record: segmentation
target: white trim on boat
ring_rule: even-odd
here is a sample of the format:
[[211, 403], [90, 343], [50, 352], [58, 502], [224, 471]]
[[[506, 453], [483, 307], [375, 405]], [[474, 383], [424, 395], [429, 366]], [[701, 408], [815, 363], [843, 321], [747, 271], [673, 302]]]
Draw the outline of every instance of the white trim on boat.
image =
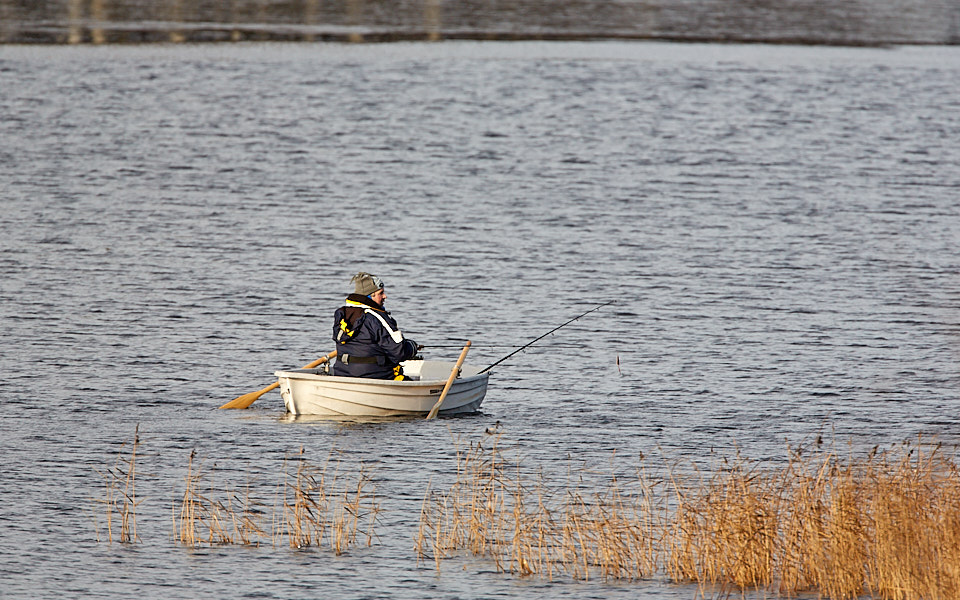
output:
[[[427, 415], [437, 401], [455, 362], [413, 360], [402, 363], [405, 373], [412, 376], [412, 380], [398, 381], [328, 375], [320, 369], [303, 369], [275, 372], [287, 411], [295, 415], [372, 416]], [[455, 379], [439, 411], [443, 415], [477, 412], [486, 392], [489, 373], [479, 373], [479, 368], [462, 365], [461, 376]]]

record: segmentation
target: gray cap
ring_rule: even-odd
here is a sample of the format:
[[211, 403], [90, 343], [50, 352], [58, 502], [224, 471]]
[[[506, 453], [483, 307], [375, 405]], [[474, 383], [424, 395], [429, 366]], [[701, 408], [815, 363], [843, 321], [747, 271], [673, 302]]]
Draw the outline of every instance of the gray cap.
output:
[[378, 277], [364, 272], [360, 272], [351, 278], [351, 282], [355, 282], [355, 293], [367, 296], [372, 294], [384, 287], [382, 280]]

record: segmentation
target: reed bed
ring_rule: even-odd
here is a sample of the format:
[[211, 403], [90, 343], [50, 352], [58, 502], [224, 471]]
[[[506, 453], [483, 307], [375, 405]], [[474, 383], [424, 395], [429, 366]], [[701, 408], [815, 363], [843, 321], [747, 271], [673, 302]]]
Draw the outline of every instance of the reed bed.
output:
[[339, 555], [356, 542], [361, 520], [368, 520], [367, 545], [372, 545], [375, 536], [374, 528], [380, 509], [373, 492], [367, 492], [372, 483], [365, 467], [361, 466], [356, 482], [340, 484], [338, 480], [339, 463], [335, 463], [332, 473], [327, 473], [331, 463], [329, 458], [323, 467], [314, 466], [304, 458], [302, 446], [297, 457], [295, 471], [291, 476], [285, 463], [283, 473], [283, 492], [280, 522], [274, 525], [274, 539], [277, 544], [285, 537], [290, 547], [301, 548], [311, 546], [322, 546], [325, 538], [335, 554]]
[[658, 515], [648, 493], [629, 498], [622, 493], [617, 479], [613, 478], [605, 489], [588, 493], [582, 483], [561, 490], [548, 487], [542, 473], [525, 476], [519, 460], [506, 458], [501, 446], [501, 433], [496, 431], [457, 455], [458, 478], [448, 492], [426, 491], [415, 548], [420, 558], [433, 558], [439, 570], [442, 559], [462, 551], [491, 558], [501, 571], [524, 575], [540, 575], [549, 578], [565, 574], [577, 579], [588, 579], [595, 573], [604, 578], [635, 580], [652, 575], [657, 570], [656, 551], [651, 533], [657, 529]]
[[[293, 548], [320, 547], [325, 541], [338, 556], [356, 543], [361, 522], [367, 520], [367, 544], [372, 545], [379, 507], [366, 468], [362, 466], [355, 481], [338, 478], [339, 468], [328, 473], [329, 461], [319, 468], [306, 459], [302, 447], [295, 458], [296, 468], [289, 473], [289, 459], [285, 459], [277, 488], [273, 514], [268, 518], [264, 509], [267, 504], [251, 496], [249, 484], [242, 495], [228, 488], [221, 494], [215, 486], [211, 472], [204, 470], [193, 451], [190, 456], [184, 481], [185, 487], [178, 507], [172, 506], [172, 521], [173, 537], [177, 542], [191, 547], [234, 544], [259, 546], [266, 540], [275, 546], [285, 544]], [[267, 522], [273, 524], [268, 534]]]
[[[189, 456], [187, 473], [184, 479], [185, 487], [178, 511], [172, 506], [173, 534], [177, 542], [189, 546], [236, 544], [259, 546], [264, 531], [261, 525], [259, 503], [251, 499], [248, 491], [243, 498], [230, 489], [226, 489], [225, 499], [221, 499], [214, 485], [212, 476], [203, 470], [201, 462], [197, 461], [195, 450]], [[209, 487], [204, 490], [204, 484], [209, 476]]]
[[803, 593], [841, 600], [864, 597], [899, 600], [960, 598], [960, 475], [956, 460], [937, 448], [917, 442], [856, 458], [816, 444], [812, 449], [788, 449], [788, 458], [775, 466], [764, 466], [739, 457], [721, 462], [710, 477], [649, 476], [641, 466], [631, 478], [608, 477], [606, 484], [590, 491], [581, 479], [558, 484], [547, 483], [541, 473], [524, 472], [516, 455], [505, 452], [499, 429], [457, 455], [457, 480], [445, 491], [426, 490], [414, 547], [421, 559], [433, 559], [439, 571], [444, 559], [466, 553], [490, 558], [501, 572], [554, 578], [629, 580], [658, 579], [699, 586], [701, 596], [758, 590], [760, 594], [793, 597]]
[[[104, 497], [94, 501], [103, 507], [107, 541], [112, 544], [114, 533], [114, 518], [119, 520], [118, 540], [122, 543], [131, 543], [141, 541], [137, 533], [136, 510], [141, 501], [136, 498], [136, 463], [139, 446], [139, 423], [135, 429], [129, 457], [124, 455], [127, 442], [123, 442], [113, 465], [102, 471], [94, 469], [104, 481]], [[97, 516], [100, 511], [94, 510], [93, 515], [96, 538], [100, 543], [100, 524]]]

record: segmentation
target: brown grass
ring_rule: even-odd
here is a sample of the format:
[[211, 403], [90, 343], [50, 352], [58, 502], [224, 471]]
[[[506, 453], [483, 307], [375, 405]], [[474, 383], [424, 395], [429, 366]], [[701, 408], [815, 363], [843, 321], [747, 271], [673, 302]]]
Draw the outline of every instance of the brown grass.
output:
[[[783, 463], [755, 463], [738, 456], [712, 467], [710, 476], [680, 476], [677, 470], [651, 477], [642, 461], [633, 477], [576, 470], [562, 484], [551, 483], [542, 471], [525, 468], [516, 448], [505, 449], [499, 428], [457, 452], [457, 478], [447, 491], [425, 491], [415, 546], [419, 558], [432, 558], [439, 571], [445, 559], [466, 553], [490, 559], [500, 571], [525, 576], [627, 581], [657, 578], [697, 586], [702, 596], [750, 590], [791, 597], [802, 594], [844, 600], [866, 596], [894, 600], [952, 600], [960, 597], [960, 468], [955, 458], [921, 440], [861, 457], [820, 446], [789, 450]], [[367, 546], [373, 543], [379, 508], [365, 467], [345, 478], [339, 460], [328, 459], [319, 467], [307, 459], [303, 449], [285, 460], [277, 487], [270, 534], [263, 525], [269, 518], [249, 483], [241, 493], [227, 487], [222, 493], [193, 451], [189, 457], [182, 496], [172, 507], [173, 537], [179, 543], [190, 547], [224, 544], [260, 545], [264, 540], [296, 548], [327, 546], [338, 555], [355, 545], [365, 526]], [[93, 516], [100, 542], [100, 514], [105, 517], [107, 541], [138, 542], [136, 474], [140, 440], [137, 426], [130, 448], [125, 441], [112, 467], [98, 472], [106, 485]]]
[[[104, 497], [96, 500], [95, 503], [101, 505], [105, 513], [105, 522], [108, 544], [113, 542], [115, 516], [120, 522], [118, 540], [122, 543], [140, 542], [137, 532], [136, 509], [142, 500], [136, 498], [136, 462], [139, 445], [139, 426], [137, 424], [129, 457], [125, 458], [123, 452], [128, 442], [123, 443], [113, 466], [102, 471], [94, 469], [104, 480]], [[94, 524], [97, 542], [100, 542], [100, 525], [97, 517], [98, 511], [94, 510]]]
[[[361, 522], [368, 518], [367, 545], [372, 544], [379, 506], [372, 491], [370, 477], [362, 466], [355, 482], [338, 482], [338, 466], [328, 473], [329, 459], [323, 467], [316, 467], [306, 459], [302, 447], [296, 457], [296, 469], [292, 474], [288, 472], [289, 460], [285, 458], [278, 486], [277, 499], [271, 519], [273, 526], [269, 539], [273, 545], [286, 544], [293, 548], [321, 547], [325, 541], [338, 556], [356, 543]], [[259, 546], [268, 535], [263, 525], [267, 518], [263, 509], [264, 503], [254, 498], [248, 485], [242, 496], [228, 488], [224, 494], [218, 493], [211, 474], [203, 470], [193, 451], [189, 458], [184, 490], [178, 510], [173, 506], [173, 536], [177, 542], [189, 546], [235, 544]]]
[[185, 489], [181, 500], [179, 513], [174, 515], [173, 531], [175, 538], [179, 543], [193, 547], [207, 545], [240, 543], [245, 544], [257, 544], [253, 540], [253, 535], [259, 535], [262, 531], [256, 519], [251, 517], [252, 513], [249, 507], [242, 504], [239, 510], [234, 509], [232, 502], [237, 497], [228, 491], [226, 503], [216, 498], [211, 475], [209, 490], [204, 491], [202, 485], [209, 475], [202, 469], [202, 464], [196, 462], [196, 452], [192, 451], [189, 458], [187, 474], [184, 479]]
[[522, 575], [539, 575], [549, 578], [565, 573], [573, 578], [587, 579], [595, 573], [604, 578], [634, 580], [651, 575], [656, 569], [655, 549], [650, 534], [657, 520], [649, 493], [628, 499], [621, 493], [618, 480], [613, 477], [606, 489], [586, 495], [579, 485], [572, 489], [556, 490], [547, 486], [541, 473], [531, 476], [524, 475], [520, 462], [507, 460], [501, 448], [501, 434], [496, 431], [458, 455], [458, 476], [450, 491], [443, 493], [427, 491], [421, 510], [421, 518], [415, 548], [420, 558], [433, 557], [439, 570], [442, 559], [461, 551], [491, 558], [499, 570]]
[[640, 468], [634, 482], [611, 476], [606, 485], [589, 493], [581, 481], [551, 487], [541, 475], [523, 475], [518, 458], [506, 459], [499, 430], [458, 454], [458, 477], [447, 492], [426, 491], [415, 548], [421, 558], [433, 557], [439, 570], [444, 559], [462, 553], [488, 557], [503, 572], [551, 578], [563, 574], [574, 579], [638, 580], [665, 576], [670, 582], [698, 584], [702, 596], [753, 588], [788, 597], [804, 593], [841, 600], [865, 596], [895, 600], [960, 598], [960, 475], [956, 460], [921, 442], [862, 457], [842, 456], [832, 449], [792, 450], [783, 465], [763, 468], [739, 457], [722, 463], [710, 478], [650, 477]]

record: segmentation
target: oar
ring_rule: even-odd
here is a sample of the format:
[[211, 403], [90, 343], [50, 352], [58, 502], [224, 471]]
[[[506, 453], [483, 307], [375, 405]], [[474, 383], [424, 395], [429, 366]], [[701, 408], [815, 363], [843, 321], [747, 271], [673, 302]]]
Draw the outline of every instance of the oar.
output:
[[472, 342], [467, 341], [446, 383], [438, 400], [426, 417], [429, 420], [435, 418], [448, 392], [457, 376], [464, 361]]
[[[225, 409], [246, 409], [263, 395], [270, 391], [279, 387], [279, 382], [276, 382], [258, 391], [249, 393], [241, 396], [223, 405], [218, 408]], [[314, 368], [336, 357], [337, 351], [335, 350], [327, 355], [301, 368], [305, 369]]]

